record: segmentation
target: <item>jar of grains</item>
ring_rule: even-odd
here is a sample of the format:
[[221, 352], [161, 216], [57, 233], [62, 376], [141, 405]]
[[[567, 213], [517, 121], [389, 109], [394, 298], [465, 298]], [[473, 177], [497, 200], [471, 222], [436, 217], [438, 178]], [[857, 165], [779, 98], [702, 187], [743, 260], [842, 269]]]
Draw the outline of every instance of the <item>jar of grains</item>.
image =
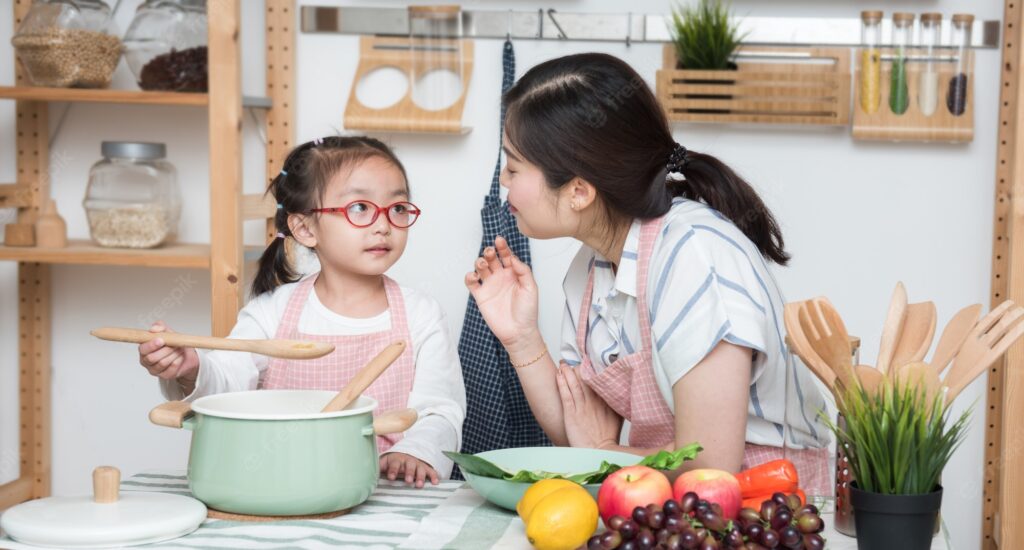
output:
[[149, 248], [172, 242], [176, 236], [181, 207], [181, 200], [175, 167], [165, 160], [166, 146], [160, 143], [122, 142], [102, 142], [103, 159], [92, 166], [85, 198], [83, 203], [90, 226], [90, 233], [94, 242], [104, 247]]
[[138, 9], [125, 35], [125, 57], [141, 88], [145, 90], [158, 90], [188, 92], [207, 92], [207, 17], [205, 0], [146, 0]]
[[122, 44], [108, 5], [103, 0], [35, 0], [11, 40], [17, 55], [33, 84], [38, 86], [99, 88], [108, 87], [122, 53]]

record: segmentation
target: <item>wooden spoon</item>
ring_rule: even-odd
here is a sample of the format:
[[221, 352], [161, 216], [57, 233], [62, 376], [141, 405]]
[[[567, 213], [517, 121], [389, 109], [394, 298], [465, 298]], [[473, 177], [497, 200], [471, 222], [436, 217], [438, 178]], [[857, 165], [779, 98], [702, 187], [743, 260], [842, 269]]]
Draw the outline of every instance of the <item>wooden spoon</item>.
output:
[[833, 370], [817, 355], [803, 331], [799, 319], [799, 313], [803, 302], [793, 302], [784, 305], [784, 321], [792, 351], [797, 354], [805, 365], [826, 387], [830, 392], [835, 393], [836, 376]]
[[343, 410], [358, 398], [405, 350], [406, 345], [405, 341], [396, 341], [386, 347], [376, 356], [367, 363], [337, 394], [320, 412], [334, 412]]
[[895, 351], [896, 345], [900, 338], [907, 308], [907, 297], [906, 290], [902, 282], [898, 282], [892, 296], [888, 313], [883, 328], [880, 344], [879, 354], [876, 368], [884, 374], [888, 371]]
[[252, 340], [199, 336], [169, 332], [152, 332], [144, 330], [123, 328], [105, 327], [90, 331], [92, 335], [103, 340], [136, 343], [144, 343], [156, 338], [162, 339], [167, 346], [178, 347], [190, 347], [219, 350], [251, 352], [267, 356], [288, 359], [312, 359], [324, 356], [334, 351], [335, 345], [320, 342], [272, 339]]
[[967, 338], [968, 334], [980, 317], [982, 307], [980, 303], [963, 308], [952, 317], [945, 327], [930, 361], [932, 366], [941, 376], [957, 354]]
[[853, 370], [860, 385], [868, 395], [875, 395], [884, 382], [884, 375], [878, 370], [868, 365], [856, 365]]
[[941, 389], [942, 385], [937, 373], [929, 364], [919, 361], [906, 364], [894, 369], [897, 373], [895, 377], [895, 382], [898, 388], [903, 389], [909, 386], [919, 386], [924, 392], [927, 399], [926, 403], [930, 406], [935, 400], [936, 396]]
[[933, 339], [936, 326], [936, 310], [934, 302], [928, 301], [908, 305], [900, 337], [894, 352], [890, 372], [895, 373], [902, 366], [910, 363], [922, 361], [929, 350]]

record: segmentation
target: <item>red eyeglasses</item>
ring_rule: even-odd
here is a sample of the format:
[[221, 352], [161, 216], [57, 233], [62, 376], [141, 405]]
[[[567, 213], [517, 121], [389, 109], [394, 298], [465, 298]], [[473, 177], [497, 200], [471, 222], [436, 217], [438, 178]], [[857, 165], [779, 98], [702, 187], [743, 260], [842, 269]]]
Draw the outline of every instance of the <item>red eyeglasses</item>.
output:
[[314, 208], [310, 213], [341, 213], [352, 226], [359, 228], [364, 228], [373, 225], [377, 220], [381, 212], [384, 212], [386, 218], [391, 225], [397, 228], [408, 228], [417, 220], [421, 213], [420, 209], [410, 202], [402, 201], [386, 206], [379, 206], [369, 200], [357, 200], [341, 207]]

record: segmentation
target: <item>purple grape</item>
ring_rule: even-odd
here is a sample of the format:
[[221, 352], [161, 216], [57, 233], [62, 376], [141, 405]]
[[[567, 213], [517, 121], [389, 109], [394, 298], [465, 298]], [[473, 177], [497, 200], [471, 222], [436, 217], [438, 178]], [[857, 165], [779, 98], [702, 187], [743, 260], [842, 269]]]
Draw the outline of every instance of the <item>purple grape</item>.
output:
[[664, 546], [672, 533], [664, 529], [660, 529], [655, 532], [655, 538], [656, 544], [659, 548]]
[[741, 547], [744, 541], [743, 536], [738, 529], [734, 529], [728, 533], [724, 539], [726, 545], [734, 548]]
[[662, 511], [662, 509], [660, 505], [653, 503], [646, 505], [647, 512], [649, 516], [654, 513]]
[[702, 515], [698, 515], [697, 519], [708, 529], [712, 531], [719, 532], [724, 531], [727, 525], [726, 520], [720, 515], [712, 511], [707, 511]]
[[619, 529], [618, 529], [624, 540], [629, 541], [633, 540], [637, 535], [639, 531], [639, 526], [635, 521], [631, 520], [625, 520]]
[[748, 536], [750, 540], [756, 541], [760, 539], [763, 534], [765, 530], [763, 526], [759, 523], [748, 526], [744, 532]]
[[780, 506], [786, 505], [787, 503], [786, 495], [781, 492], [776, 492], [771, 495], [771, 500]]
[[815, 514], [806, 513], [797, 520], [797, 527], [802, 533], [807, 534], [819, 533], [824, 529], [824, 524], [821, 518]]
[[652, 532], [648, 529], [641, 529], [635, 540], [638, 549], [643, 550], [649, 550], [653, 549], [656, 543], [656, 540]]
[[621, 545], [623, 541], [623, 539], [620, 532], [615, 531], [607, 531], [602, 534], [600, 542], [603, 549], [609, 550], [613, 550]]
[[774, 516], [777, 506], [776, 502], [769, 500], [767, 500], [762, 503], [760, 511], [761, 518], [766, 522], [770, 522]]
[[665, 520], [664, 529], [672, 533], [677, 533], [681, 532], [681, 529], [685, 522], [681, 516], [668, 516]]
[[786, 497], [786, 503], [788, 507], [792, 510], [798, 510], [802, 507], [802, 503], [799, 496], [796, 494], [791, 494]]
[[752, 524], [761, 522], [761, 517], [758, 511], [751, 508], [742, 508], [738, 514], [738, 519], [746, 522]]
[[622, 525], [626, 520], [621, 516], [617, 515], [613, 515], [607, 522], [607, 528], [618, 531]]
[[588, 539], [587, 546], [587, 550], [601, 550], [601, 535], [594, 535]]
[[680, 533], [680, 541], [683, 548], [689, 550], [697, 548], [701, 539], [697, 535], [696, 531], [692, 529]]
[[668, 500], [664, 503], [663, 510], [664, 514], [670, 517], [679, 515], [682, 513], [680, 503], [675, 500]]
[[710, 535], [710, 533], [708, 529], [704, 527], [697, 527], [695, 531], [696, 536], [699, 541], [703, 541], [706, 537]]
[[653, 530], [661, 529], [664, 525], [665, 519], [665, 515], [662, 511], [658, 510], [648, 514], [648, 526]]
[[696, 493], [692, 492], [687, 492], [689, 493], [684, 494], [680, 501], [680, 505], [681, 511], [685, 514], [689, 514], [695, 510], [698, 501], [698, 497]]
[[804, 543], [803, 548], [806, 550], [824, 550], [825, 546], [825, 541], [820, 535], [816, 534], [809, 534], [804, 536]]
[[618, 550], [637, 550], [638, 548], [635, 541], [631, 540], [624, 542], [619, 548]]
[[748, 550], [766, 550], [766, 548], [762, 545], [756, 542], [750, 541], [749, 540], [746, 544], [745, 549]]
[[717, 540], [712, 536], [709, 535], [702, 541], [699, 547], [700, 550], [719, 550], [721, 547]]
[[648, 510], [644, 507], [639, 506], [633, 509], [632, 518], [638, 525], [642, 526], [646, 526], [648, 523]]
[[802, 543], [803, 538], [799, 530], [789, 524], [779, 531], [780, 543], [784, 546], [792, 548], [798, 548]]
[[815, 515], [821, 515], [818, 509], [815, 505], [811, 504], [807, 504], [799, 509], [798, 513], [794, 514], [796, 518], [808, 513]]
[[780, 542], [778, 533], [771, 529], [766, 529], [761, 536], [760, 540], [761, 544], [769, 548], [774, 548], [778, 546]]
[[682, 544], [682, 535], [678, 533], [674, 533], [669, 537], [665, 543], [665, 550], [682, 550], [685, 548]]
[[771, 520], [771, 524], [772, 528], [778, 531], [781, 531], [781, 529], [790, 525], [792, 520], [792, 515], [788, 508], [784, 507], [777, 510]]
[[714, 503], [710, 503], [710, 509], [718, 515], [721, 516], [725, 515], [724, 514], [721, 505], [716, 502], [712, 502]]

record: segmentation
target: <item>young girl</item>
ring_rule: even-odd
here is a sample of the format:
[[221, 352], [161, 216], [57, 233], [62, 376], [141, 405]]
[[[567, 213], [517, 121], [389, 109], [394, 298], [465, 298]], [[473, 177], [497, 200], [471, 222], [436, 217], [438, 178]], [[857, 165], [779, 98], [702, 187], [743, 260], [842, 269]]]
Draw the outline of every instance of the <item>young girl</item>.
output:
[[[377, 414], [406, 407], [416, 408], [420, 419], [403, 435], [378, 438], [381, 474], [393, 480], [400, 476], [418, 487], [449, 477], [453, 464], [441, 451], [459, 449], [466, 404], [461, 369], [442, 309], [435, 300], [413, 289], [400, 286], [383, 274], [400, 258], [405, 248], [409, 229], [421, 212], [410, 200], [405, 168], [386, 145], [369, 137], [327, 137], [294, 148], [268, 190], [279, 203], [275, 222], [279, 234], [263, 253], [253, 285], [254, 298], [241, 311], [230, 337], [252, 339], [275, 338], [313, 340], [334, 343], [337, 350], [321, 359], [302, 361], [272, 359], [254, 354], [218, 351], [197, 353], [193, 348], [168, 348], [160, 337], [139, 346], [140, 363], [159, 379], [166, 398], [190, 400], [209, 394], [258, 389], [314, 389], [339, 390], [364, 364], [391, 342], [401, 340], [411, 345], [365, 392], [379, 401]], [[285, 238], [315, 251], [322, 271], [302, 278], [289, 263], [285, 250]], [[151, 328], [152, 332], [169, 331], [160, 322]]]

